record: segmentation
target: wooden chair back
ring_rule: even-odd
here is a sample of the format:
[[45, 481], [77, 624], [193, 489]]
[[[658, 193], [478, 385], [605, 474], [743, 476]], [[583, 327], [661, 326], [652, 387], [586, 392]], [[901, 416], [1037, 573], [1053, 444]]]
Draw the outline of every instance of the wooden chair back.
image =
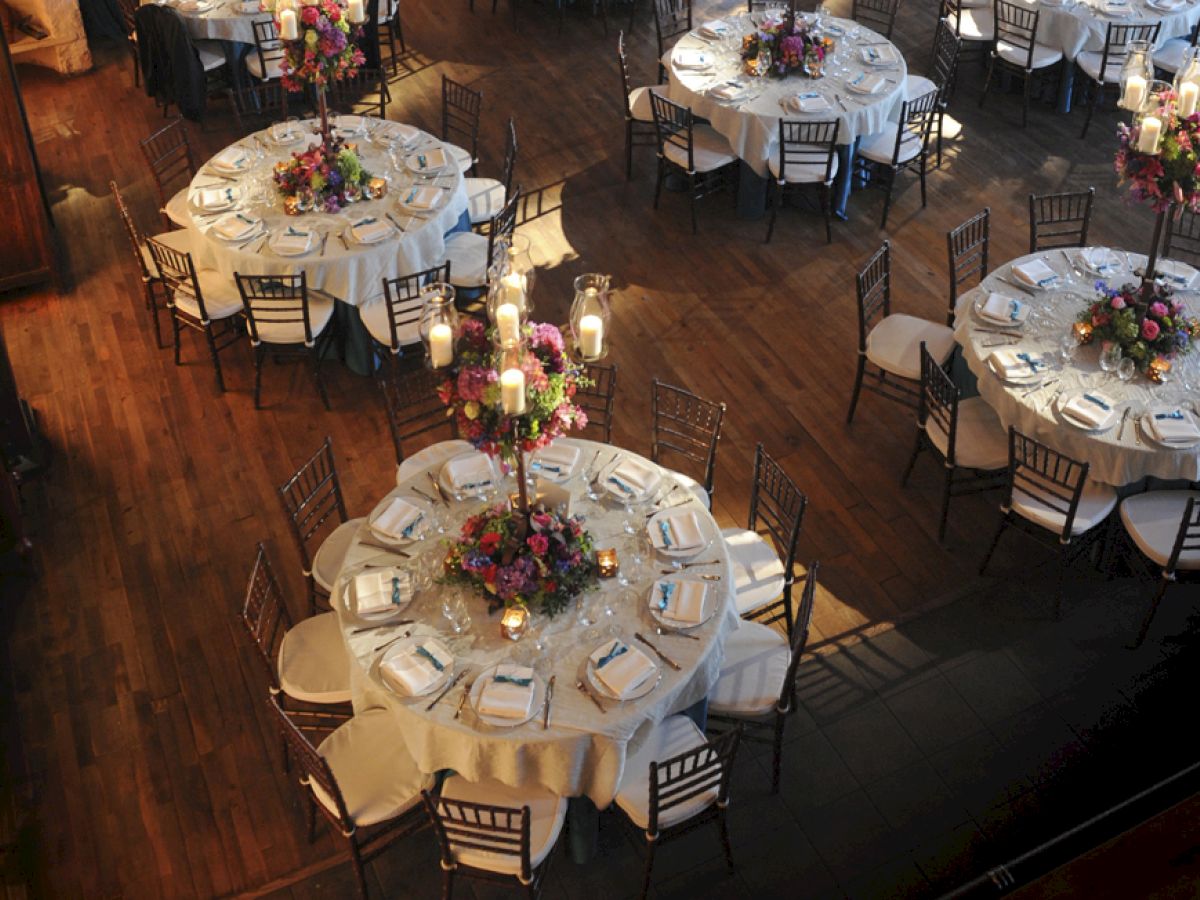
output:
[[140, 141], [139, 145], [153, 177], [161, 206], [165, 207], [172, 194], [195, 176], [196, 168], [185, 122], [182, 118], [176, 118], [148, 137]]
[[737, 727], [716, 736], [703, 745], [666, 760], [649, 763], [649, 818], [647, 834], [656, 836], [659, 831], [659, 819], [666, 816], [672, 809], [685, 804], [715, 788], [717, 792], [716, 805], [722, 809], [728, 804], [730, 778], [742, 731]]
[[199, 310], [199, 324], [207, 326], [210, 321], [192, 257], [190, 253], [177, 250], [153, 238], [146, 238], [146, 244], [161, 279], [168, 292], [168, 305], [171, 306], [175, 315], [186, 315], [175, 306], [175, 293], [182, 293], [194, 299]]
[[1024, 54], [1026, 61], [1023, 67], [1026, 71], [1031, 71], [1040, 14], [1040, 10], [1033, 8], [1018, 0], [994, 0], [994, 24], [996, 40], [1005, 42]]
[[1089, 187], [1086, 191], [1038, 195], [1029, 194], [1030, 233], [1029, 252], [1062, 247], [1081, 247], [1086, 246], [1095, 194], [1095, 187]]
[[1187, 501], [1173, 547], [1164, 571], [1168, 573], [1173, 573], [1177, 570], [1181, 556], [1185, 553], [1195, 553], [1200, 551], [1200, 501], [1195, 497], [1191, 497]]
[[900, 0], [853, 0], [851, 18], [890, 39], [893, 31]]
[[1164, 236], [1162, 251], [1162, 256], [1181, 260], [1195, 266], [1200, 264], [1200, 215], [1185, 208], [1177, 211], [1169, 218], [1168, 227]]
[[[903, 102], [900, 115], [901, 126], [897, 131], [891, 164], [895, 168], [917, 162], [925, 156], [930, 138], [933, 133], [939, 107], [940, 90], [932, 90], [921, 96]], [[902, 147], [912, 141], [919, 141], [920, 149], [917, 155], [905, 163], [901, 162]]]
[[777, 713], [784, 715], [791, 713], [796, 707], [796, 674], [805, 650], [810, 632], [815, 599], [819, 563], [814, 560], [808, 565], [804, 586], [796, 613], [795, 623], [790, 635], [789, 662], [777, 706]]
[[299, 325], [302, 330], [304, 347], [314, 347], [314, 340], [310, 312], [306, 272], [302, 271], [297, 274], [247, 275], [235, 273], [235, 279], [242, 299], [252, 346], [258, 347], [263, 341], [260, 333], [264, 326], [269, 330], [273, 327], [280, 326], [292, 329]]
[[981, 283], [988, 271], [990, 208], [986, 208], [947, 233], [949, 272], [949, 306], [946, 325], [953, 325], [960, 290], [965, 286]]
[[109, 186], [131, 246], [132, 254], [137, 262], [143, 283], [153, 280], [154, 276], [149, 269], [141, 249], [144, 239], [136, 225], [118, 186], [114, 180], [110, 180]]
[[271, 566], [263, 544], [259, 541], [254, 563], [241, 609], [241, 622], [251, 639], [258, 657], [266, 670], [272, 694], [279, 692], [279, 685], [276, 661], [280, 645], [284, 636], [293, 624], [280, 586]]
[[764, 624], [772, 624], [783, 619], [789, 637], [793, 634], [793, 614], [791, 596], [799, 538], [807, 505], [807, 498], [793, 480], [759, 443], [756, 448], [753, 486], [749, 510], [748, 529], [760, 534], [765, 530], [783, 564], [784, 572], [784, 587], [782, 597], [755, 614], [754, 619]]
[[604, 442], [611, 443], [614, 417], [615, 399], [618, 369], [616, 364], [585, 363], [583, 375], [593, 383], [588, 387], [579, 389], [575, 396], [575, 403], [586, 411], [588, 422], [587, 429], [597, 429], [602, 433]]
[[946, 465], [954, 466], [958, 407], [961, 393], [949, 375], [934, 357], [928, 353], [924, 340], [920, 348], [921, 368], [921, 381], [918, 406], [918, 424], [927, 429], [937, 428], [947, 435]]
[[[1108, 22], [1104, 45], [1101, 54], [1101, 64], [1099, 70], [1099, 80], [1101, 84], [1112, 83], [1119, 79], [1119, 75], [1128, 51], [1128, 44], [1132, 41], [1147, 41], [1153, 46], [1157, 41], [1158, 35], [1162, 22], [1148, 23], [1126, 23]], [[1109, 67], [1113, 67], [1110, 80]]]
[[624, 111], [624, 115], [627, 120], [633, 119], [629, 103], [629, 98], [632, 91], [629, 75], [628, 65], [624, 39], [624, 33], [622, 29], [618, 34], [617, 53], [618, 63], [621, 79], [621, 106]]
[[1075, 460], [1010, 427], [1009, 431], [1010, 459], [1002, 509], [1007, 513], [1011, 509], [1014, 492], [1020, 491], [1064, 517], [1064, 524], [1058, 539], [1062, 545], [1071, 543], [1073, 524], [1089, 471], [1089, 464]]
[[381, 373], [378, 381], [383, 398], [390, 432], [398, 465], [405, 460], [404, 443], [429, 432], [444, 431], [446, 438], [457, 438], [457, 425], [455, 417], [447, 416], [445, 407], [438, 398], [437, 390], [446, 376], [423, 365], [406, 371], [394, 371]]
[[456, 144], [468, 150], [473, 160], [478, 156], [478, 136], [483, 94], [443, 76], [442, 81], [442, 139]]
[[711, 496], [714, 486], [715, 460], [726, 408], [726, 403], [707, 400], [684, 389], [669, 385], [655, 378], [652, 383], [652, 460], [656, 463], [681, 458], [698, 465], [700, 474], [697, 479]]
[[288, 90], [284, 87], [281, 78], [270, 81], [230, 88], [227, 93], [234, 115], [238, 130], [243, 133], [254, 131], [274, 122], [285, 120], [288, 115]]
[[282, 707], [277, 696], [268, 697], [268, 707], [271, 718], [283, 739], [288, 752], [288, 758], [294, 762], [299, 771], [299, 783], [309, 791], [322, 794], [332, 802], [335, 810], [330, 810], [326, 804], [313, 799], [313, 804], [347, 839], [355, 834], [356, 826], [348, 811], [342, 792], [326, 760], [318, 752], [304, 732]]
[[945, 17], [939, 19], [935, 31], [933, 46], [929, 69], [929, 77], [940, 90], [942, 103], [945, 103], [948, 94], [952, 92], [956, 79], [963, 41]]
[[666, 146], [673, 145], [686, 153], [687, 162], [687, 172], [695, 172], [693, 145], [693, 117], [691, 109], [675, 102], [655, 92], [650, 92], [650, 99], [659, 148], [658, 153], [660, 159], [666, 159]]
[[859, 354], [865, 354], [868, 334], [877, 322], [890, 314], [890, 241], [885, 240], [881, 247], [876, 251], [856, 276], [856, 291], [858, 307], [859, 339]]
[[530, 839], [531, 812], [529, 807], [511, 808], [446, 798], [424, 790], [422, 794], [438, 843], [443, 869], [457, 868], [456, 851], [481, 851], [500, 857], [513, 857], [518, 866], [520, 882], [527, 885], [533, 882]]
[[270, 66], [281, 64], [285, 56], [285, 48], [279, 35], [273, 16], [259, 20], [255, 19], [252, 23], [255, 45], [255, 52], [265, 81]]
[[506, 198], [512, 189], [518, 150], [518, 141], [514, 117], [510, 116], [507, 122], [505, 153], [501, 181], [504, 186]]
[[[401, 332], [412, 329], [419, 321], [422, 309], [421, 291], [424, 286], [432, 282], [449, 282], [451, 263], [448, 261], [440, 265], [410, 275], [383, 279], [384, 300], [388, 313], [388, 321], [391, 338], [390, 351], [397, 356], [401, 353]], [[410, 346], [417, 341], [409, 341]]]
[[285, 514], [302, 559], [303, 575], [311, 577], [313, 556], [331, 527], [345, 522], [348, 518], [335, 465], [331, 438], [327, 436], [322, 445], [278, 490]]
[[328, 100], [330, 108], [339, 113], [373, 116], [382, 119], [386, 118], [387, 103], [389, 98], [385, 71], [379, 68], [360, 67], [357, 71], [338, 80], [331, 81], [328, 86]]
[[836, 157], [836, 143], [841, 121], [804, 121], [781, 119], [779, 123], [779, 145], [780, 151], [779, 184], [786, 184], [787, 166], [824, 168], [823, 183], [828, 184], [832, 182], [834, 161]]
[[488, 229], [488, 247], [487, 256], [489, 269], [497, 261], [500, 245], [510, 243], [516, 227], [522, 188], [518, 185], [511, 190], [504, 206], [490, 221]]
[[654, 0], [653, 6], [659, 59], [676, 40], [692, 30], [692, 15], [691, 0]]

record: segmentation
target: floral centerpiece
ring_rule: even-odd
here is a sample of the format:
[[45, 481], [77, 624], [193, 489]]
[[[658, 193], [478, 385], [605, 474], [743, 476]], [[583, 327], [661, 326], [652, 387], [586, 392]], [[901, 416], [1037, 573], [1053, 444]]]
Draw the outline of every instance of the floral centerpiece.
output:
[[551, 617], [562, 611], [573, 598], [599, 582], [592, 540], [579, 517], [568, 518], [536, 507], [527, 518], [503, 504], [466, 519], [459, 540], [452, 544], [444, 560], [444, 582], [470, 585], [486, 593], [491, 611], [502, 606], [520, 605], [533, 606]]
[[1193, 340], [1200, 335], [1200, 321], [1188, 317], [1182, 302], [1173, 297], [1170, 286], [1155, 283], [1148, 295], [1142, 287], [1128, 284], [1118, 289], [1111, 288], [1103, 280], [1096, 283], [1098, 296], [1078, 317], [1077, 321], [1091, 327], [1091, 339], [1118, 344], [1124, 356], [1133, 359], [1139, 371], [1147, 374], [1155, 360], [1171, 360], [1177, 355], [1190, 352]]
[[336, 213], [349, 203], [361, 198], [373, 178], [364, 170], [357, 155], [348, 148], [332, 149], [321, 143], [292, 155], [292, 159], [278, 165], [274, 174], [275, 183], [285, 198], [296, 198], [296, 212], [311, 210]]
[[790, 16], [782, 21], [767, 21], [744, 37], [741, 52], [744, 70], [750, 75], [767, 75], [780, 78], [797, 72], [813, 78], [820, 78], [826, 56], [834, 51], [834, 43], [831, 38], [814, 34], [804, 22], [797, 22]]
[[1121, 124], [1118, 128], [1118, 147], [1114, 164], [1120, 183], [1130, 183], [1129, 196], [1133, 201], [1150, 203], [1155, 212], [1166, 212], [1171, 205], [1185, 206], [1194, 212], [1200, 212], [1200, 158], [1196, 155], [1200, 144], [1200, 113], [1180, 117], [1175, 105], [1173, 91], [1163, 94], [1164, 105], [1153, 119], [1136, 119], [1132, 125]]

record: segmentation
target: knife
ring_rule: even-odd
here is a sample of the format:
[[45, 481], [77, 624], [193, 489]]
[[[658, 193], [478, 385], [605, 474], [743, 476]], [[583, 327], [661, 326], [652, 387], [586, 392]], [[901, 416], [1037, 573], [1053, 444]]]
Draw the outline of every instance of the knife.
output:
[[543, 722], [542, 726], [543, 730], [547, 730], [550, 711], [550, 706], [555, 686], [556, 676], [552, 675], [547, 686], [543, 710]]
[[676, 662], [666, 655], [654, 644], [639, 633], [635, 633], [635, 638], [643, 643], [653, 650], [656, 655], [665, 663], [673, 669], [677, 671], [681, 671], [681, 666]]
[[1117, 438], [1118, 442], [1122, 439], [1128, 417], [1131, 409], [1127, 406], [1123, 413]]
[[438, 495], [447, 506], [450, 506], [450, 501], [445, 491], [440, 484], [439, 480], [434, 476], [432, 472], [426, 472], [427, 475], [434, 487]]
[[602, 704], [599, 699], [585, 683], [581, 678], [576, 683], [577, 689], [589, 697], [602, 714], [606, 714], [607, 710]]
[[425, 707], [425, 711], [431, 711], [449, 691], [455, 687], [465, 676], [468, 670], [465, 667], [442, 691], [438, 693], [436, 697]]
[[437, 505], [439, 501], [433, 497], [425, 493], [418, 488], [414, 486], [410, 488], [415, 494], [435, 505]]

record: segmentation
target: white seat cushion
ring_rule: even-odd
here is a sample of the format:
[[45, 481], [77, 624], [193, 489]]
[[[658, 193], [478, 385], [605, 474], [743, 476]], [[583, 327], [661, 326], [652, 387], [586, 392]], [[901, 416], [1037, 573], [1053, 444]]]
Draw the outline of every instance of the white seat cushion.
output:
[[[735, 161], [736, 157], [725, 138], [708, 125], [696, 125], [693, 129], [693, 159], [696, 173], [711, 172]], [[663, 151], [667, 159], [686, 170], [688, 166], [687, 150], [674, 144], [668, 143], [664, 146]]]
[[475, 161], [468, 150], [448, 142], [444, 142], [443, 147], [450, 155], [453, 161], [464, 175], [473, 166]]
[[[1114, 488], [1089, 480], [1084, 486], [1071, 531], [1072, 537], [1081, 535], [1103, 522], [1116, 505], [1118, 497]], [[1020, 489], [1018, 484], [1013, 490], [1012, 511], [1026, 519], [1061, 536], [1066, 516]]]
[[208, 72], [224, 66], [226, 62], [226, 57], [222, 41], [216, 40], [201, 39], [192, 41], [204, 71]]
[[487, 237], [471, 232], [456, 232], [447, 238], [445, 244], [445, 259], [451, 263], [450, 272], [450, 283], [456, 286], [472, 288], [485, 286], [487, 279], [489, 241]]
[[1153, 52], [1152, 59], [1154, 66], [1172, 73], [1176, 73], [1182, 64], [1185, 51], [1191, 46], [1190, 41], [1186, 38], [1181, 37], [1168, 40], [1159, 48]]
[[[615, 802], [638, 828], [645, 830], [649, 828], [649, 763], [664, 761], [706, 744], [705, 736], [691, 719], [683, 715], [673, 715], [652, 727], [635, 753], [627, 758]], [[660, 813], [658, 824], [660, 829], [680, 823], [699, 813], [716, 801], [718, 794], [716, 786], [688, 800]]]
[[[839, 161], [836, 153], [832, 158], [832, 164], [829, 168], [829, 179], [826, 181], [826, 164], [824, 160], [817, 162], [815, 157], [804, 157], [805, 161], [801, 163], [796, 162], [794, 158], [790, 158], [786, 170], [786, 180], [788, 184], [805, 183], [831, 183], [838, 170]], [[769, 172], [778, 181], [781, 149], [777, 147], [768, 162]], [[823, 149], [812, 145], [799, 146], [793, 144], [788, 153], [808, 149], [817, 150]]]
[[906, 78], [904, 89], [904, 99], [910, 101], [923, 96], [929, 92], [937, 90], [937, 85], [930, 79], [925, 76], [910, 74]]
[[[989, 471], [1003, 469], [1008, 466], [1008, 435], [994, 410], [980, 397], [976, 396], [959, 401], [955, 446], [955, 465], [967, 468]], [[931, 442], [946, 456], [949, 437], [933, 417], [928, 417], [926, 424], [926, 430]]]
[[[304, 326], [302, 321], [281, 323], [256, 319], [257, 334], [261, 342], [271, 344], [303, 344], [305, 340]], [[309, 317], [312, 337], [314, 341], [325, 330], [332, 318], [334, 310], [334, 300], [329, 295], [310, 289], [308, 293]]]
[[[180, 253], [192, 253], [192, 232], [186, 229], [180, 229], [153, 235], [154, 240]], [[147, 243], [143, 242], [139, 247], [147, 270], [153, 278], [159, 278], [160, 274]]]
[[267, 58], [265, 70], [256, 49], [252, 49], [245, 57], [246, 69], [252, 76], [260, 81], [268, 81], [280, 78], [282, 74], [281, 65], [282, 57]]
[[[373, 708], [357, 714], [326, 737], [317, 748], [317, 753], [326, 760], [341, 792], [348, 815], [356, 826], [365, 827], [395, 818], [422, 803], [421, 790], [430, 788], [435, 780], [433, 776], [421, 773], [407, 751], [402, 731], [393, 712], [382, 708]], [[313, 782], [311, 786], [316, 800], [336, 815], [336, 804], [323, 788]]]
[[164, 210], [170, 221], [184, 229], [192, 226], [191, 214], [188, 207], [187, 188], [185, 187], [177, 192], [168, 201]]
[[[1195, 498], [1200, 502], [1200, 491], [1178, 490], [1162, 490], [1143, 493], [1128, 497], [1121, 503], [1120, 510], [1121, 519], [1130, 537], [1145, 556], [1162, 568], [1167, 564], [1180, 528], [1188, 499]], [[1200, 550], [1183, 550], [1177, 564], [1177, 569], [1191, 571], [1200, 570]]]
[[1033, 49], [1033, 56], [1030, 62], [1027, 50], [1001, 40], [996, 43], [996, 53], [1005, 61], [1019, 67], [1024, 68], [1029, 62], [1031, 71], [1047, 67], [1061, 61], [1064, 55], [1061, 50], [1035, 43]]
[[733, 571], [736, 607], [739, 615], [745, 615], [770, 603], [780, 597], [785, 585], [784, 565], [769, 540], [753, 531], [735, 528], [724, 528], [721, 533], [730, 557], [730, 564]]
[[313, 560], [313, 577], [317, 584], [327, 593], [331, 593], [333, 584], [342, 565], [353, 538], [361, 524], [365, 521], [364, 517], [350, 519], [339, 525], [327, 536], [318, 549]]
[[[358, 306], [359, 317], [370, 335], [377, 341], [385, 346], [392, 346], [392, 336], [387, 303], [382, 295]], [[399, 347], [414, 345], [420, 342], [418, 322], [414, 320], [402, 326], [398, 331]], [[415, 311], [419, 314], [421, 304], [418, 300]]]
[[1095, 81], [1107, 84], [1117, 83], [1120, 79], [1120, 73], [1125, 60], [1124, 56], [1110, 56], [1104, 78], [1100, 78], [1100, 67], [1102, 59], [1102, 53], [1093, 51], [1084, 51], [1077, 56], [1075, 61], [1086, 75]]
[[786, 677], [790, 654], [786, 638], [775, 629], [757, 622], [745, 621], [727, 637], [719, 678], [709, 694], [709, 713], [735, 715], [757, 718], [775, 712]]
[[[545, 860], [557, 841], [565, 819], [567, 800], [537, 785], [515, 788], [490, 779], [479, 782], [470, 782], [458, 775], [452, 775], [443, 785], [440, 795], [448, 799], [513, 808], [530, 807], [530, 864], [534, 869]], [[472, 848], [456, 848], [454, 854], [456, 861], [467, 866], [507, 875], [520, 875], [520, 859], [516, 855]]]
[[662, 87], [657, 85], [651, 86], [635, 87], [630, 93], [628, 99], [629, 110], [633, 120], [649, 123], [653, 123], [653, 113], [651, 104], [650, 95], [655, 87]]
[[507, 199], [505, 187], [501, 181], [489, 178], [465, 178], [464, 185], [468, 199], [468, 211], [472, 225], [487, 223], [502, 210]]
[[467, 441], [459, 439], [451, 439], [430, 445], [406, 457], [397, 468], [396, 478], [399, 485], [419, 474], [422, 470], [436, 466], [440, 469], [441, 465], [456, 456], [474, 450], [473, 446]]
[[[964, 3], [959, 22], [959, 33], [964, 42], [992, 41], [995, 35], [994, 19], [989, 0], [982, 0], [976, 8], [965, 8], [968, 4]], [[948, 20], [952, 28], [954, 25], [954, 15], [949, 15]]]
[[[196, 274], [207, 312], [210, 320], [220, 320], [242, 312], [243, 303], [235, 282], [212, 269], [199, 269]], [[173, 303], [180, 310], [195, 318], [200, 318], [199, 305], [190, 292], [180, 289], [173, 293]]]
[[306, 702], [329, 704], [349, 702], [351, 698], [350, 677], [350, 660], [336, 614], [328, 612], [302, 620], [286, 632], [280, 645], [278, 664], [280, 687], [289, 697]]
[[948, 359], [955, 346], [953, 332], [949, 327], [905, 314], [892, 314], [879, 321], [868, 335], [866, 347], [867, 359], [887, 372], [916, 381], [920, 378], [920, 343], [924, 340], [928, 352], [939, 364]]
[[[896, 149], [897, 132], [902, 128], [898, 123], [887, 125], [884, 131], [867, 136], [859, 147], [858, 154], [872, 161], [891, 166]], [[901, 163], [908, 162], [917, 156], [922, 147], [922, 141], [919, 135], [905, 129], [905, 133], [901, 142], [896, 162]]]

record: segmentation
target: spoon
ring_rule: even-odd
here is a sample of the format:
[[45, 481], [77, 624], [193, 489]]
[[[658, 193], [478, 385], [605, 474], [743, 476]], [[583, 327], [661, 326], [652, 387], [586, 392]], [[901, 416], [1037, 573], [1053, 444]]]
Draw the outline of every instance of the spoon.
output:
[[697, 641], [700, 641], [699, 637], [693, 634], [670, 628], [659, 625], [655, 629], [657, 634], [661, 636], [677, 636]]

